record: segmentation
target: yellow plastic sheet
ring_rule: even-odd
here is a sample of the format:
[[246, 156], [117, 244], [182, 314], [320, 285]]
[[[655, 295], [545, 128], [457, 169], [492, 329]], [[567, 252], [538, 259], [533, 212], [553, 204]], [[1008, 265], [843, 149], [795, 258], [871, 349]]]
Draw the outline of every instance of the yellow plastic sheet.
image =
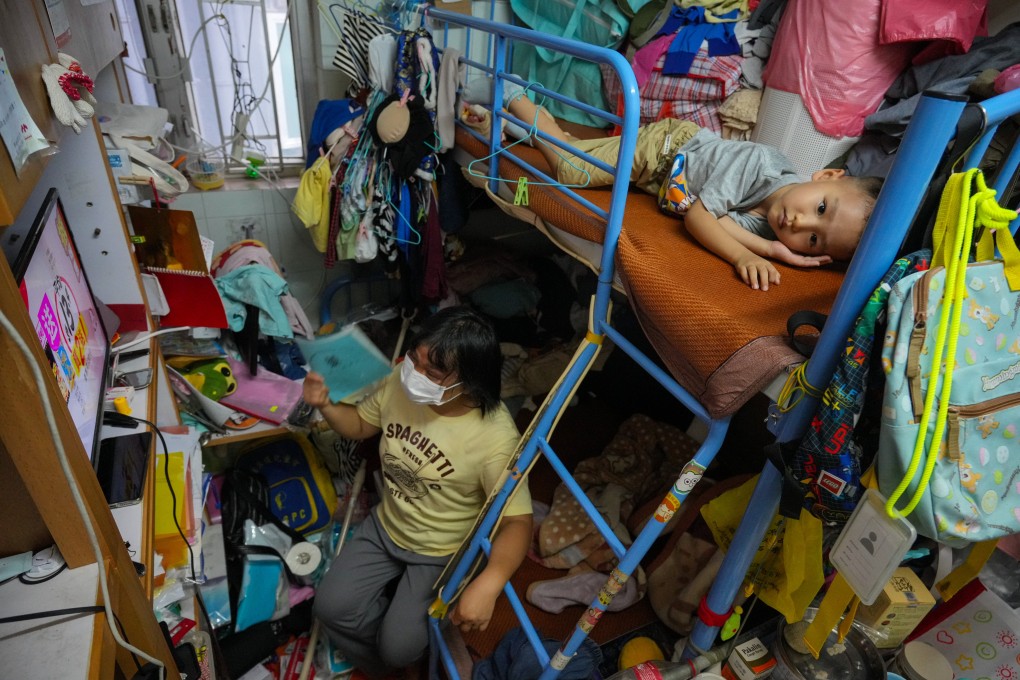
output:
[[[779, 516], [774, 519], [756, 553], [745, 578], [764, 602], [782, 614], [791, 622], [800, 620], [808, 606], [823, 585], [824, 579], [822, 568], [822, 529], [820, 521], [803, 509], [799, 520], [793, 520]], [[701, 512], [718, 545], [724, 550], [728, 550], [739, 522], [745, 513], [757, 479], [754, 477], [741, 486], [725, 493], [705, 505]]]

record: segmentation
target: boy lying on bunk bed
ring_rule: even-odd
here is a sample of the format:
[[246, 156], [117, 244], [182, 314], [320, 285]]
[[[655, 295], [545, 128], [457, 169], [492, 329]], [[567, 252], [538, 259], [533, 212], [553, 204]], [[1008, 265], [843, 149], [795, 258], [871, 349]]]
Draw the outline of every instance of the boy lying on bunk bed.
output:
[[[802, 181], [787, 158], [775, 148], [753, 142], [725, 140], [691, 122], [675, 119], [664, 119], [639, 128], [630, 181], [648, 193], [659, 196], [660, 208], [683, 216], [687, 231], [702, 245], [732, 265], [741, 279], [753, 289], [765, 290], [781, 281], [779, 272], [768, 258], [799, 267], [815, 267], [835, 261], [848, 261], [857, 246], [881, 187], [881, 179], [849, 177], [840, 169], [817, 170], [808, 182]], [[548, 112], [531, 101], [521, 86], [504, 81], [504, 106], [510, 113], [548, 135], [613, 166], [619, 154], [620, 136], [583, 140], [568, 135]], [[567, 185], [593, 187], [613, 184], [610, 174], [539, 139], [537, 146], [555, 173], [557, 181]], [[463, 92], [463, 101], [482, 105], [492, 102], [491, 81], [485, 78], [470, 82]], [[479, 107], [468, 107], [465, 122], [487, 133], [489, 114]]]

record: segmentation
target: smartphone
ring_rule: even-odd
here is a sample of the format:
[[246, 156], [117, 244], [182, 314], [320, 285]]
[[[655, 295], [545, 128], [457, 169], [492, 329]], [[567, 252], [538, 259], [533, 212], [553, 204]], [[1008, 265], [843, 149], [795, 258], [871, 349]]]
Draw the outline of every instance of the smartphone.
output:
[[129, 386], [135, 389], [141, 389], [149, 386], [152, 379], [152, 368], [145, 368], [139, 370], [120, 373], [116, 374], [114, 381], [116, 386]]
[[95, 468], [101, 487], [110, 507], [115, 508], [138, 503], [142, 498], [146, 475], [149, 464], [152, 433], [145, 431], [112, 437], [101, 440]]

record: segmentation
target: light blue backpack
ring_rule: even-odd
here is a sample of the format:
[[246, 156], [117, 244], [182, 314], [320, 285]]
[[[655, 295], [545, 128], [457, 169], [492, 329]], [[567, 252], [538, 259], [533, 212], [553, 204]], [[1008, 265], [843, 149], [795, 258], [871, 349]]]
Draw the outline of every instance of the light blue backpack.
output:
[[[948, 544], [984, 541], [1020, 531], [1020, 276], [1020, 254], [1008, 228], [1018, 213], [1000, 207], [978, 170], [951, 176], [941, 201], [934, 235], [935, 251], [930, 270], [905, 277], [891, 289], [888, 307], [888, 327], [881, 360], [887, 378], [882, 414], [882, 427], [876, 461], [880, 492], [888, 498], [887, 512], [904, 514], [921, 534]], [[981, 228], [976, 261], [968, 263], [973, 235]], [[994, 259], [996, 244], [1003, 259]]]

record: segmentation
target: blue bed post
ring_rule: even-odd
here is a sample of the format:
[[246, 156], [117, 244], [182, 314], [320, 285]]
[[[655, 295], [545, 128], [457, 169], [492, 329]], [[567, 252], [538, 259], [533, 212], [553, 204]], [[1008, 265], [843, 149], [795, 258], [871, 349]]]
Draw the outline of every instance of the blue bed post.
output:
[[[931, 92], [922, 97], [898, 151], [896, 161], [884, 185], [867, 228], [806, 369], [807, 382], [823, 390], [828, 383], [861, 307], [893, 262], [949, 141], [954, 137], [956, 125], [967, 98]], [[707, 606], [714, 612], [729, 611], [760, 543], [778, 508], [782, 475], [771, 462], [766, 462], [753, 493], [749, 506], [735, 534], [729, 551], [707, 597]], [[780, 421], [776, 441], [786, 442], [798, 439], [806, 429], [817, 405], [817, 399], [806, 394]], [[692, 658], [713, 645], [719, 627], [710, 626], [697, 619], [684, 658]]]

